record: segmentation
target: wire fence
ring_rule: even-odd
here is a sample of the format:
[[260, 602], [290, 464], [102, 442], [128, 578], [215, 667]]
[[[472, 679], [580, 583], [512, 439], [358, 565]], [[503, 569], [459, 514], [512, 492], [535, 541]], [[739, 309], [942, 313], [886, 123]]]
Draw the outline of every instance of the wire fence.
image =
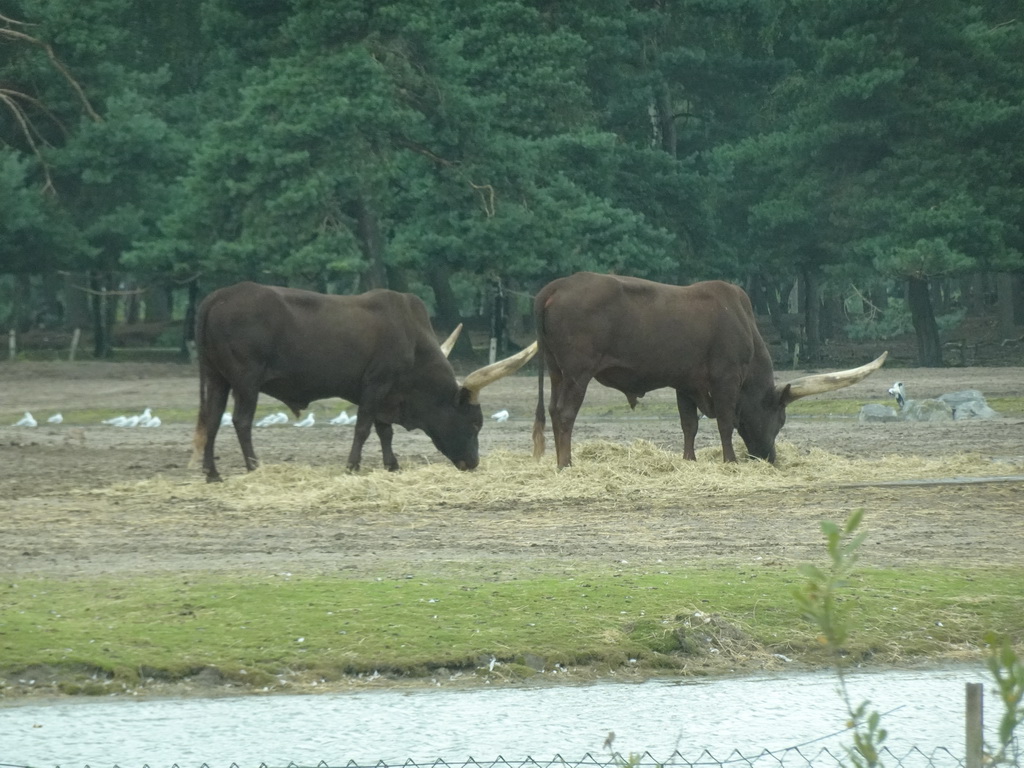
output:
[[[736, 750], [721, 758], [705, 750], [695, 758], [688, 758], [676, 751], [664, 759], [659, 759], [648, 753], [624, 755], [617, 753], [596, 756], [590, 753], [577, 760], [566, 759], [558, 755], [548, 760], [538, 760], [533, 758], [509, 759], [500, 756], [492, 760], [478, 760], [471, 757], [464, 761], [437, 760], [421, 762], [411, 760], [393, 761], [330, 763], [323, 761], [316, 764], [276, 763], [212, 765], [207, 763], [196, 765], [174, 765], [159, 768], [838, 768], [851, 764], [850, 755], [844, 750], [819, 749], [803, 751], [797, 747], [774, 752], [765, 750], [754, 754], [744, 754]], [[887, 768], [965, 768], [965, 758], [956, 756], [946, 748], [935, 748], [928, 753], [915, 747], [898, 753], [884, 747], [879, 752], [879, 763]], [[145, 764], [139, 766], [87, 765], [80, 768], [158, 768]], [[0, 763], [0, 768], [29, 768], [33, 767]], [[79, 768], [65, 765], [54, 768]]]

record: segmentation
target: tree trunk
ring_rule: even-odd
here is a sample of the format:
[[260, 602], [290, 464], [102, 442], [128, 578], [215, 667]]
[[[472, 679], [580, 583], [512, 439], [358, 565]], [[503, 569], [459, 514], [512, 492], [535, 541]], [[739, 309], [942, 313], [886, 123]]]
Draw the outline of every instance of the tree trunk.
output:
[[65, 317], [65, 307], [60, 298], [62, 282], [58, 274], [53, 271], [48, 271], [42, 274], [42, 302], [44, 309], [43, 319], [47, 328], [56, 328], [63, 325]]
[[112, 344], [110, 336], [110, 326], [108, 322], [110, 314], [108, 306], [110, 299], [107, 295], [106, 277], [95, 273], [90, 277], [90, 286], [93, 292], [91, 296], [92, 320], [94, 340], [94, 357], [102, 359], [109, 358], [112, 352]]
[[[124, 320], [126, 325], [134, 325], [138, 323], [141, 316], [142, 303], [139, 293], [126, 293], [123, 298], [124, 306]], [[138, 290], [138, 283], [132, 279], [120, 282], [121, 290], [134, 291]]]
[[362, 275], [363, 290], [388, 287], [387, 273], [384, 261], [384, 250], [379, 228], [379, 222], [375, 213], [364, 200], [360, 199], [357, 204], [357, 229], [360, 247], [367, 262], [367, 266]]
[[779, 335], [780, 339], [786, 346], [786, 360], [789, 365], [798, 355], [801, 329], [798, 315], [794, 315], [789, 312], [789, 296], [792, 292], [791, 288], [785, 292], [785, 299], [767, 280], [765, 284], [766, 289], [762, 294], [767, 306], [772, 325]]
[[996, 275], [997, 295], [996, 306], [997, 310], [998, 330], [1001, 339], [1016, 338], [1015, 309], [1016, 292], [1015, 287], [1015, 276], [1011, 273], [1000, 273]]
[[673, 158], [677, 157], [677, 133], [671, 93], [667, 83], [659, 87], [656, 107], [661, 149]]
[[819, 362], [820, 356], [820, 297], [821, 291], [819, 277], [816, 271], [811, 268], [803, 268], [804, 289], [802, 293], [804, 318], [805, 351], [804, 356], [808, 362]]
[[973, 317], [982, 317], [987, 313], [986, 298], [986, 274], [979, 271], [961, 280], [961, 291], [967, 298], [967, 306], [968, 314]]
[[923, 367], [943, 367], [940, 339], [931, 298], [929, 282], [926, 278], [912, 278], [908, 278], [907, 298], [917, 338], [919, 365]]
[[64, 292], [66, 307], [66, 327], [71, 330], [88, 328], [92, 322], [90, 306], [89, 295], [83, 288], [89, 284], [89, 275], [82, 273], [66, 274], [64, 281]]
[[33, 327], [33, 317], [31, 275], [24, 273], [18, 273], [14, 275], [15, 289], [12, 299], [12, 305], [10, 317], [10, 326], [19, 333], [25, 333]]
[[194, 278], [187, 284], [187, 304], [183, 324], [180, 354], [183, 361], [192, 362], [192, 352], [195, 342], [195, 329], [199, 287], [198, 279]]
[[[451, 287], [449, 271], [446, 266], [437, 264], [431, 266], [427, 275], [429, 283], [434, 293], [436, 330], [445, 335], [449, 334], [462, 320], [455, 294]], [[463, 332], [460, 336], [452, 353], [454, 357], [463, 358], [468, 358], [472, 356], [472, 345], [468, 332]]]
[[144, 320], [148, 323], [165, 323], [171, 320], [172, 311], [173, 293], [169, 285], [162, 283], [158, 283], [149, 288], [144, 297]]

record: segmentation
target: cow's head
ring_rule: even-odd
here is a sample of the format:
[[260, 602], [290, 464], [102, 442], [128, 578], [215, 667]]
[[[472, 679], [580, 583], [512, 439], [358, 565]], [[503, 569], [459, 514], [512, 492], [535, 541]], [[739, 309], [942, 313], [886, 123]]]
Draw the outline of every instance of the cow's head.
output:
[[773, 386], [761, 399], [753, 398], [741, 400], [738, 411], [736, 428], [752, 457], [774, 463], [776, 458], [775, 441], [786, 420], [786, 406], [799, 398], [844, 388], [860, 381], [881, 367], [889, 353], [885, 352], [872, 362], [857, 368], [823, 374], [818, 374], [799, 378], [783, 385]]
[[743, 441], [750, 456], [774, 464], [776, 458], [775, 441], [786, 420], [786, 411], [785, 388], [772, 387], [763, 398], [741, 401], [737, 415], [736, 429]]
[[479, 394], [483, 387], [515, 372], [524, 365], [536, 354], [537, 346], [536, 342], [510, 357], [471, 372], [457, 388], [454, 402], [438, 403], [436, 407], [425, 411], [421, 416], [422, 428], [431, 439], [437, 449], [461, 470], [473, 470], [479, 465], [479, 452], [478, 435], [483, 423]]
[[479, 465], [479, 452], [478, 435], [483, 423], [481, 405], [470, 400], [470, 393], [465, 387], [460, 386], [454, 399], [439, 404], [422, 416], [422, 427], [437, 449], [445, 456], [460, 470], [473, 470]]

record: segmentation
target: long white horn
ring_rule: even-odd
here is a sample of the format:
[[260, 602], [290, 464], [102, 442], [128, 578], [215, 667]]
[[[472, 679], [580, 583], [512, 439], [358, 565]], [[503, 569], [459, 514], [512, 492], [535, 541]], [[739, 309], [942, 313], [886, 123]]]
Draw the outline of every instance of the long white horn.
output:
[[452, 332], [449, 336], [440, 346], [443, 353], [446, 358], [449, 356], [460, 334], [463, 327], [461, 322]]
[[462, 386], [471, 393], [470, 402], [477, 403], [480, 390], [486, 386], [502, 378], [514, 373], [529, 361], [537, 352], [537, 341], [512, 356], [476, 370], [470, 373], [463, 382]]
[[810, 375], [796, 379], [783, 386], [784, 398], [787, 403], [800, 398], [843, 388], [855, 384], [880, 368], [886, 360], [888, 352], [883, 352], [879, 357], [867, 364], [856, 368], [823, 374]]

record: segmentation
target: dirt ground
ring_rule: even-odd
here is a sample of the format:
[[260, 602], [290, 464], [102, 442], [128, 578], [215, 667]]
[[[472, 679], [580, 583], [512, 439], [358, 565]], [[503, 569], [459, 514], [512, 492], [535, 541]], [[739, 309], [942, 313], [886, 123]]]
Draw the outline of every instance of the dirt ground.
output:
[[[299, 516], [274, 508], [257, 509], [245, 519], [173, 497], [132, 503], [130, 494], [103, 495], [101, 489], [160, 476], [177, 487], [202, 485], [200, 469], [188, 467], [198, 386], [193, 368], [174, 365], [0, 362], [0, 572], [6, 577], [125, 574], [181, 570], [339, 571], [370, 575], [408, 567], [440, 570], [498, 562], [542, 567], [563, 562], [699, 563], [702, 559], [765, 564], [822, 558], [818, 520], [842, 520], [853, 508], [865, 507], [870, 535], [864, 560], [874, 564], [1024, 565], [1024, 419], [1010, 416], [990, 421], [862, 424], [851, 418], [791, 418], [779, 437], [803, 453], [815, 448], [846, 457], [940, 457], [973, 452], [989, 459], [1000, 482], [851, 487], [840, 477], [822, 487], [798, 487], [727, 502], [684, 490], [637, 521], [642, 509], [611, 491], [601, 501], [565, 505], [556, 517], [516, 503], [481, 510], [458, 498], [437, 497], [435, 516], [413, 521], [400, 512], [370, 521], [357, 509]], [[626, 443], [642, 438], [670, 451], [682, 451], [682, 439], [669, 390], [649, 394], [634, 414], [623, 414], [624, 397], [594, 384], [576, 428], [575, 444], [596, 440]], [[1024, 368], [886, 369], [853, 388], [821, 397], [854, 397], [866, 402], [885, 402], [892, 381], [903, 380], [913, 398], [924, 398], [971, 387], [990, 398], [1024, 395]], [[281, 426], [256, 431], [256, 450], [265, 463], [343, 468], [352, 429], [326, 425], [338, 405], [329, 401], [313, 405], [318, 424], [310, 430]], [[482, 397], [486, 422], [481, 437], [482, 463], [497, 449], [529, 453], [537, 378], [523, 375], [494, 384]], [[155, 429], [123, 429], [75, 421], [74, 412], [87, 408], [134, 414], [144, 408], [180, 414]], [[395, 448], [404, 465], [445, 462], [423, 434], [396, 429]], [[233, 430], [228, 426], [217, 441], [221, 472], [228, 483], [245, 473]], [[382, 473], [377, 440], [372, 436], [364, 452], [364, 471]], [[715, 426], [703, 421], [697, 450], [718, 445]], [[42, 424], [35, 429], [6, 426], [30, 410]], [[494, 423], [486, 416], [505, 408], [512, 413], [508, 422]], [[49, 425], [43, 420], [60, 410], [68, 417], [63, 425]], [[262, 408], [279, 405], [264, 397]], [[780, 372], [780, 381], [798, 375]]]

